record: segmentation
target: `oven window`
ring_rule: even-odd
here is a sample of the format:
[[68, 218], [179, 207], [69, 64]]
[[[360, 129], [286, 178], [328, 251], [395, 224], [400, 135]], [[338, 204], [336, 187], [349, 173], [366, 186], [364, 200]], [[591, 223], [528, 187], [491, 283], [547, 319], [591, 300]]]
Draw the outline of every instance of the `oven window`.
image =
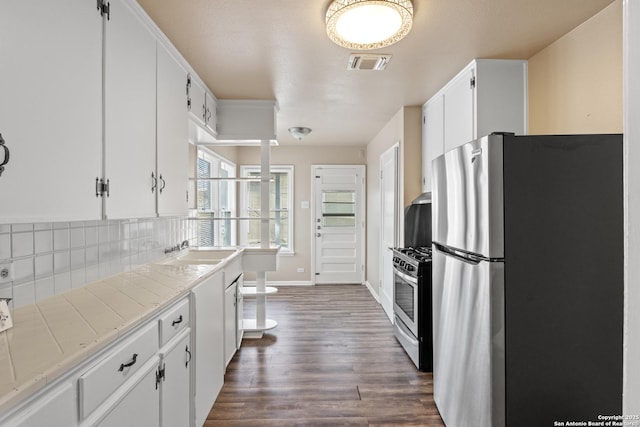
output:
[[415, 321], [415, 312], [414, 289], [413, 285], [405, 281], [401, 278], [395, 275], [395, 303], [406, 315], [412, 322]]

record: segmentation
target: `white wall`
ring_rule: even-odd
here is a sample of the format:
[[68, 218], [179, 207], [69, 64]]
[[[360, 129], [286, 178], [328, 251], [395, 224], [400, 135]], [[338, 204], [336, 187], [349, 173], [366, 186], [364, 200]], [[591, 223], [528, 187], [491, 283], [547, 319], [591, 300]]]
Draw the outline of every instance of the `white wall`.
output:
[[[366, 278], [374, 292], [378, 293], [379, 283], [380, 213], [380, 155], [396, 143], [400, 142], [400, 192], [402, 205], [406, 206], [416, 197], [420, 194], [421, 184], [421, 107], [402, 107], [378, 133], [367, 146], [367, 249]], [[400, 233], [403, 234], [401, 226]]]
[[624, 342], [624, 359], [623, 410], [626, 415], [640, 415], [640, 166], [640, 104], [640, 46], [640, 3], [636, 0], [624, 0], [624, 93], [625, 171], [626, 228], [625, 255], [625, 319]]
[[[294, 246], [295, 254], [291, 256], [281, 256], [279, 262], [279, 271], [267, 273], [267, 282], [292, 282], [292, 284], [310, 284], [312, 229], [313, 219], [311, 209], [301, 209], [301, 201], [311, 202], [311, 166], [325, 164], [365, 164], [365, 146], [300, 146], [284, 145], [271, 148], [271, 165], [294, 165]], [[238, 166], [245, 164], [260, 165], [260, 147], [239, 147], [236, 159]], [[245, 281], [254, 281], [254, 274], [246, 274]], [[304, 268], [304, 273], [298, 273], [297, 268]]]

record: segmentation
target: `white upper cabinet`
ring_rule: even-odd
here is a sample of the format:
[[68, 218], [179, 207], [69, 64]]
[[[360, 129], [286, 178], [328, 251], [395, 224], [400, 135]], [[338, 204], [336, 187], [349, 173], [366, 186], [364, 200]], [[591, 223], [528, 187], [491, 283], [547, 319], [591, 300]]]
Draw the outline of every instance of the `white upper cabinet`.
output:
[[[10, 155], [0, 179], [0, 223], [100, 219], [102, 200], [96, 196], [95, 180], [102, 175], [101, 157], [102, 137], [102, 18], [94, 2], [83, 0], [48, 1], [30, 0], [1, 0], [0, 6], [0, 132]], [[0, 148], [0, 164], [6, 160], [6, 149]]]
[[494, 132], [510, 132], [520, 135], [527, 133], [527, 60], [502, 60], [480, 59], [473, 61], [458, 74], [423, 106], [423, 140], [422, 191], [431, 191], [431, 161], [438, 156], [467, 142], [487, 135]]
[[465, 70], [452, 81], [443, 95], [444, 107], [444, 152], [448, 151], [458, 146], [474, 139], [474, 118], [475, 72], [475, 68], [470, 68]]
[[105, 176], [109, 181], [109, 195], [106, 199], [106, 214], [108, 219], [156, 216], [156, 190], [159, 183], [156, 174], [156, 133], [156, 39], [153, 35], [123, 0], [110, 0], [110, 17], [106, 22], [105, 43]]
[[205, 92], [205, 122], [206, 126], [209, 130], [215, 134], [217, 131], [217, 121], [216, 100], [209, 92]]
[[169, 53], [165, 47], [158, 43], [157, 58], [157, 169], [158, 183], [157, 194], [159, 215], [186, 215], [188, 210], [187, 202], [188, 174], [188, 134], [186, 105], [187, 101], [186, 91], [187, 73], [182, 67]]
[[189, 75], [188, 84], [188, 91], [189, 99], [188, 110], [193, 120], [202, 126], [205, 126], [207, 113], [206, 109], [205, 90], [203, 86], [195, 79]]
[[422, 192], [430, 191], [431, 185], [431, 162], [444, 152], [444, 95], [438, 95], [423, 106], [423, 122], [422, 145]]

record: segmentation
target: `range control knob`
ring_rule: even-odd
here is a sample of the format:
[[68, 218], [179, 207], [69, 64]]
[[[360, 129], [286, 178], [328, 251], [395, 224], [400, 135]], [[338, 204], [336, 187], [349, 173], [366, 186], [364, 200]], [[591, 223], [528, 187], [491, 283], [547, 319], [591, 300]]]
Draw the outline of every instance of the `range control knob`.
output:
[[416, 268], [412, 265], [407, 264], [406, 266], [406, 270], [409, 272], [413, 272], [415, 269]]

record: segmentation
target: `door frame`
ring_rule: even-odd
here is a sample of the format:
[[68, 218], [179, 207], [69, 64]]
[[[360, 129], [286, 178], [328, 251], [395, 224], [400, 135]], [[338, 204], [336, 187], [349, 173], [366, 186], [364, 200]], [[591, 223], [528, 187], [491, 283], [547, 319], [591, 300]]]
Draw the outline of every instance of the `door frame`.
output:
[[[380, 239], [379, 243], [378, 260], [379, 266], [378, 270], [379, 278], [378, 298], [386, 314], [392, 323], [394, 322], [392, 314], [394, 293], [393, 288], [391, 291], [391, 306], [388, 312], [383, 303], [384, 275], [384, 254], [387, 249], [384, 244], [382, 230], [384, 210], [382, 192], [383, 194], [383, 187], [382, 183], [383, 179], [383, 157], [393, 152], [395, 156], [395, 170], [394, 209], [396, 216], [394, 223], [394, 238], [393, 246], [398, 248], [400, 235], [400, 226], [402, 219], [401, 213], [402, 213], [400, 200], [401, 188], [400, 157], [400, 141], [397, 141], [381, 154], [379, 158], [379, 169], [380, 173], [379, 182], [380, 206], [379, 219]], [[392, 266], [387, 267], [392, 269]]]
[[316, 181], [315, 177], [318, 169], [326, 168], [337, 169], [349, 169], [356, 168], [361, 175], [360, 188], [361, 186], [359, 205], [357, 204], [362, 219], [361, 230], [362, 228], [359, 249], [361, 254], [362, 268], [360, 280], [361, 284], [365, 284], [366, 258], [366, 165], [352, 164], [348, 165], [340, 164], [311, 164], [311, 171], [310, 224], [311, 260], [310, 264], [311, 284], [316, 286], [316, 236], [315, 221], [314, 223], [316, 204]]

